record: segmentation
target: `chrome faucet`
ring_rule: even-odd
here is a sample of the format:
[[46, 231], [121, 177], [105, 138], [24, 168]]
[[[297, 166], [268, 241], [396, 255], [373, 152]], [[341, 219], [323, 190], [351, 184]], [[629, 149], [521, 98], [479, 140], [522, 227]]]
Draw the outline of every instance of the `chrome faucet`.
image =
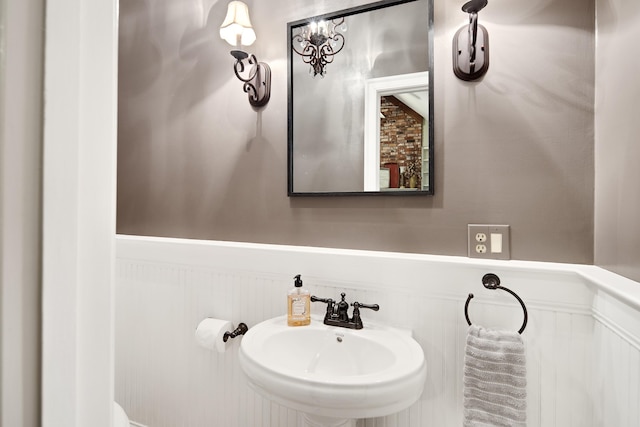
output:
[[322, 302], [328, 305], [327, 306], [326, 312], [323, 323], [327, 325], [355, 329], [363, 329], [363, 324], [360, 315], [360, 308], [366, 308], [375, 311], [379, 310], [379, 304], [363, 304], [355, 301], [352, 305], [353, 309], [352, 317], [350, 319], [348, 313], [349, 304], [345, 299], [346, 294], [343, 292], [341, 295], [341, 301], [337, 302], [332, 299], [320, 298], [311, 295], [311, 302]]

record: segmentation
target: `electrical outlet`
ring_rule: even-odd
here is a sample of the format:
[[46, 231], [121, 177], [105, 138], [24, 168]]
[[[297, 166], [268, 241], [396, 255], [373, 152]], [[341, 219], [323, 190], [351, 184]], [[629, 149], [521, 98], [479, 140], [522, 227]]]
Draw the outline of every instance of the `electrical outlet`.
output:
[[510, 259], [510, 229], [509, 225], [496, 225], [468, 224], [468, 256], [473, 258], [496, 259]]

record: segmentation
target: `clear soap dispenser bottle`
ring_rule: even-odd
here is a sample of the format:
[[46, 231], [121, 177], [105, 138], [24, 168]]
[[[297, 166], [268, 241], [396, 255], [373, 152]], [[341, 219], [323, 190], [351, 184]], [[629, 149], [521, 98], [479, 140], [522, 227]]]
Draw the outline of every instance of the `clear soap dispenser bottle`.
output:
[[299, 274], [295, 276], [294, 287], [288, 293], [287, 304], [288, 302], [288, 316], [287, 320], [288, 326], [302, 326], [309, 325], [311, 320], [310, 317], [310, 293], [307, 289], [302, 289], [302, 284], [301, 275]]

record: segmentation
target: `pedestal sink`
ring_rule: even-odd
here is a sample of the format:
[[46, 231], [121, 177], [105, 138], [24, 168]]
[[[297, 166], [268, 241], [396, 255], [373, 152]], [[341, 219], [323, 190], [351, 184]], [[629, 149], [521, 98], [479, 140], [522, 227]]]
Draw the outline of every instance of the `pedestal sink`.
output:
[[398, 412], [412, 405], [422, 394], [426, 377], [426, 364], [422, 349], [408, 331], [366, 322], [364, 329], [356, 330], [324, 325], [321, 318], [312, 318], [312, 325], [300, 327], [287, 327], [286, 315], [267, 320], [249, 329], [243, 338], [240, 349], [240, 363], [252, 386], [266, 398], [305, 414], [305, 426], [346, 426], [355, 425], [354, 419], [384, 416]]

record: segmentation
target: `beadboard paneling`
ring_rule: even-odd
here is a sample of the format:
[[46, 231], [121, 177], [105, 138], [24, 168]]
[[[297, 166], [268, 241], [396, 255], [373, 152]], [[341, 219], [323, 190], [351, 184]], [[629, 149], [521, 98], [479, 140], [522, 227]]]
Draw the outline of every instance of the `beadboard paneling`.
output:
[[[198, 322], [209, 316], [253, 324], [285, 313], [285, 296], [294, 275], [301, 272], [306, 285], [315, 295], [336, 297], [344, 290], [349, 299], [381, 304], [380, 312], [362, 312], [365, 321], [383, 322], [412, 330], [425, 353], [429, 368], [424, 392], [419, 401], [405, 411], [382, 418], [358, 421], [358, 427], [389, 427], [460, 426], [462, 421], [462, 374], [466, 324], [463, 305], [469, 292], [476, 294], [469, 308], [472, 321], [489, 327], [518, 329], [523, 318], [518, 303], [505, 292], [485, 290], [479, 281], [485, 272], [496, 272], [507, 286], [520, 294], [529, 308], [529, 323], [524, 334], [528, 364], [528, 418], [530, 426], [584, 427], [605, 425], [638, 426], [639, 383], [637, 325], [628, 321], [635, 311], [569, 269], [537, 263], [507, 262], [481, 262], [459, 258], [255, 245], [209, 243], [161, 239], [140, 239], [120, 237], [117, 244], [116, 303], [116, 398], [132, 420], [151, 427], [296, 427], [297, 413], [262, 398], [249, 387], [236, 357], [241, 338], [223, 355], [197, 347], [193, 335]], [[325, 308], [313, 305], [313, 311], [321, 315]]]

